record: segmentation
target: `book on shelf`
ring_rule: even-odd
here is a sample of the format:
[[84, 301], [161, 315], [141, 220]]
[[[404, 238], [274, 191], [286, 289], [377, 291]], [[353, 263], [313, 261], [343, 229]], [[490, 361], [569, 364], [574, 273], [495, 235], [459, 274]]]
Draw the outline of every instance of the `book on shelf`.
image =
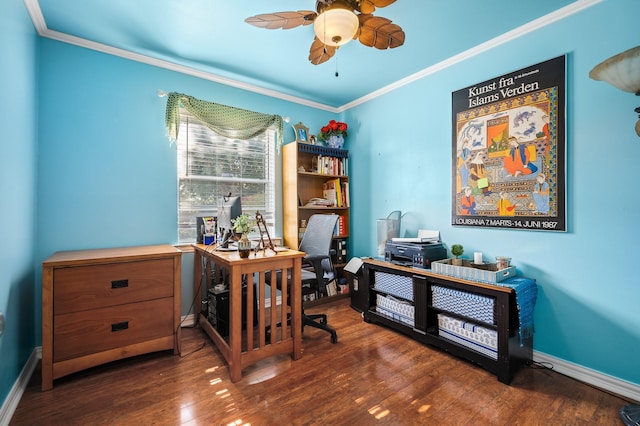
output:
[[350, 207], [349, 190], [349, 183], [347, 182], [342, 182], [342, 194], [343, 206], [346, 207]]
[[341, 183], [340, 178], [335, 178], [327, 181], [323, 184], [323, 193], [325, 198], [335, 201], [335, 207], [343, 207], [342, 187]]
[[342, 176], [347, 175], [347, 158], [332, 157], [324, 155], [317, 155], [312, 158], [312, 170], [319, 174], [336, 175]]

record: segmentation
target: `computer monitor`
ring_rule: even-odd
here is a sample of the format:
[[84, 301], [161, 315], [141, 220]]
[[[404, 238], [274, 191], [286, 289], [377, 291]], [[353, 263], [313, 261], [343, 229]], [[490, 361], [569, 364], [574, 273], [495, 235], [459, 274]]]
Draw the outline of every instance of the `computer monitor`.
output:
[[232, 196], [224, 196], [218, 211], [218, 228], [221, 234], [221, 244], [226, 247], [232, 233], [233, 220], [242, 214], [241, 198], [238, 196]]

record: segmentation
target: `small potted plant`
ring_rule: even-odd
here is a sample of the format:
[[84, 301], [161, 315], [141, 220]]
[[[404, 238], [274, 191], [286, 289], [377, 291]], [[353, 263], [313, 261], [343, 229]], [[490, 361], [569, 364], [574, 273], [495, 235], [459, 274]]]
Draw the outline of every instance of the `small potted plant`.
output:
[[239, 255], [243, 258], [247, 258], [249, 255], [251, 247], [251, 243], [248, 238], [248, 234], [251, 228], [249, 215], [242, 213], [244, 214], [239, 215], [236, 219], [232, 220], [232, 229], [236, 234], [240, 234], [241, 236], [237, 243]]
[[462, 266], [462, 259], [458, 256], [460, 256], [464, 253], [464, 249], [462, 245], [458, 244], [454, 244], [451, 248], [451, 253], [455, 256], [452, 260], [452, 265], [457, 266]]

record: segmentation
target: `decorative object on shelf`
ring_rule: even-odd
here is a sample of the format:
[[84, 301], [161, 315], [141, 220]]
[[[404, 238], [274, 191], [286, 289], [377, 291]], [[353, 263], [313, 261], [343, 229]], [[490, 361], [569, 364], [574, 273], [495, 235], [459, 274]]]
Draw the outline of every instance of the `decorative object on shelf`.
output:
[[474, 263], [477, 264], [483, 264], [483, 257], [482, 252], [474, 252]]
[[315, 145], [317, 142], [316, 136], [314, 135], [309, 135], [309, 142], [310, 144]]
[[511, 259], [510, 257], [498, 256], [496, 256], [496, 266], [498, 270], [506, 269], [506, 268], [510, 267], [510, 263]]
[[298, 123], [292, 126], [294, 130], [296, 139], [294, 140], [297, 142], [305, 143], [309, 143], [308, 136], [308, 127], [304, 126], [305, 125], [301, 122]]
[[458, 256], [460, 256], [464, 253], [464, 249], [462, 245], [458, 244], [454, 244], [453, 246], [452, 244], [451, 251], [454, 256], [456, 256], [452, 260], [452, 264], [456, 266], [461, 266], [462, 264], [462, 259]]
[[344, 144], [344, 139], [347, 135], [348, 125], [344, 122], [339, 122], [335, 120], [330, 120], [326, 126], [323, 126], [318, 134], [318, 138], [325, 141], [329, 147], [342, 149]]
[[404, 44], [405, 34], [401, 27], [386, 18], [373, 16], [376, 8], [388, 6], [396, 0], [373, 1], [347, 0], [325, 0], [316, 2], [316, 11], [306, 10], [291, 11], [261, 14], [247, 18], [245, 22], [254, 26], [267, 29], [289, 29], [314, 24], [315, 38], [310, 48], [309, 59], [313, 65], [321, 64], [333, 57], [338, 47], [347, 43], [353, 39], [358, 39], [363, 45], [380, 49], [396, 48]]
[[[594, 67], [589, 73], [589, 77], [595, 80], [605, 81], [617, 88], [624, 91], [637, 94], [635, 95], [640, 97], [640, 45], [613, 56]], [[638, 136], [640, 136], [640, 107], [636, 107], [634, 111], [639, 114], [639, 119], [636, 123], [635, 130]]]
[[516, 268], [511, 266], [498, 271], [497, 265], [493, 263], [486, 263], [482, 265], [477, 265], [469, 260], [461, 259], [462, 263], [460, 266], [452, 264], [455, 259], [443, 259], [441, 260], [434, 260], [431, 264], [431, 268], [432, 272], [439, 274], [476, 281], [492, 283], [497, 283], [516, 276], [517, 272]]
[[342, 149], [344, 145], [344, 137], [341, 135], [331, 135], [326, 142], [328, 147]]
[[233, 231], [238, 234], [242, 234], [240, 238], [237, 242], [238, 252], [241, 258], [248, 258], [251, 248], [251, 243], [248, 238], [248, 234], [251, 227], [249, 223], [249, 215], [245, 214], [242, 214], [233, 220]]

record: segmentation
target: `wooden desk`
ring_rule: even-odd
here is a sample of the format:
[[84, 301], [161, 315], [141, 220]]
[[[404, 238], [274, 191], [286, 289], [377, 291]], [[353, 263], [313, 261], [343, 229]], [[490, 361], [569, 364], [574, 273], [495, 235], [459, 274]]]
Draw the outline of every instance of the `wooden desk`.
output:
[[[241, 259], [236, 251], [216, 251], [211, 247], [200, 244], [194, 244], [194, 292], [197, 306], [203, 306], [196, 320], [218, 348], [229, 365], [231, 381], [236, 382], [242, 378], [242, 369], [262, 359], [279, 354], [290, 353], [294, 360], [301, 358], [301, 337], [302, 333], [301, 314], [301, 264], [304, 253], [293, 250], [278, 253], [268, 250], [250, 254], [249, 259]], [[207, 305], [200, 302], [207, 299], [208, 289], [223, 281], [229, 289], [229, 336], [225, 339], [207, 319]], [[282, 286], [281, 296], [282, 308], [278, 315], [276, 286], [272, 285], [269, 294], [265, 294], [266, 290], [265, 278], [268, 271], [274, 276], [279, 269], [284, 276], [291, 276], [290, 304], [287, 308], [287, 286]], [[282, 326], [271, 331], [271, 341], [267, 343], [265, 327], [280, 322]], [[245, 301], [242, 292], [243, 276], [247, 281]], [[245, 305], [245, 316], [246, 332], [243, 337], [243, 301]], [[266, 305], [268, 299], [270, 315], [266, 316]], [[287, 324], [287, 313], [291, 316], [290, 325]], [[258, 327], [255, 335], [254, 323]], [[253, 317], [256, 310], [258, 319]], [[257, 309], [253, 308], [257, 299]]]

